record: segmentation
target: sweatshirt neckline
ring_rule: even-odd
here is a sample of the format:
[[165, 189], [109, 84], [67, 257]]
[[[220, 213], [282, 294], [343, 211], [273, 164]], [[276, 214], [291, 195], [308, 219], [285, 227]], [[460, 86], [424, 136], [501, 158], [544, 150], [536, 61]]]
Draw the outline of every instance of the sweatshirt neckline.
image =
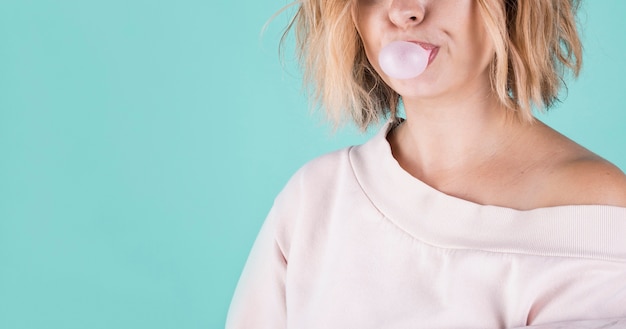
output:
[[569, 205], [523, 210], [476, 203], [443, 193], [406, 172], [392, 155], [386, 136], [396, 123], [390, 120], [369, 142], [351, 149], [350, 160], [357, 180], [372, 203], [385, 217], [410, 235], [426, 243], [440, 247], [460, 249], [475, 249], [487, 251], [570, 257], [595, 258], [626, 261], [626, 241], [623, 237], [626, 230], [626, 208], [601, 205]]

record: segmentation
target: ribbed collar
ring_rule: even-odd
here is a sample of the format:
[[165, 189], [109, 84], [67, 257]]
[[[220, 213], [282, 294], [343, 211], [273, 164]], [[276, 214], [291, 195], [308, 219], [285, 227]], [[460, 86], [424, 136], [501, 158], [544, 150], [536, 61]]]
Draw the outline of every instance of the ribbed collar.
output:
[[373, 204], [384, 216], [413, 237], [423, 242], [440, 247], [459, 249], [474, 249], [487, 251], [552, 256], [591, 258], [626, 262], [626, 208], [600, 205], [576, 205], [549, 207], [530, 210], [518, 210], [504, 207], [479, 204], [448, 195], [422, 182], [405, 171], [394, 158], [386, 136], [395, 124], [389, 121], [371, 140], [350, 150], [350, 160], [357, 180]]

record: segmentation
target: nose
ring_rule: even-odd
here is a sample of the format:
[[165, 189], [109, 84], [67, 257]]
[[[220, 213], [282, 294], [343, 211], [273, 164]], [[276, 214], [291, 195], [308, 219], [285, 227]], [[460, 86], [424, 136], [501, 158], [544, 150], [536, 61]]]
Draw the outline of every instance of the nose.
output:
[[425, 10], [424, 6], [421, 1], [417, 0], [392, 0], [389, 10], [389, 17], [392, 23], [400, 28], [405, 29], [419, 24], [424, 18], [425, 14]]

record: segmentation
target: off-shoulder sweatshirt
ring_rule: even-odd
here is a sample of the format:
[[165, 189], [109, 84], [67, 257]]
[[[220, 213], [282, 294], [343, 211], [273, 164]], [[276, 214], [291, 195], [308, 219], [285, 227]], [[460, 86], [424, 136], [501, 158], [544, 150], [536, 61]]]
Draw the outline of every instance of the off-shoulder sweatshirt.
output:
[[540, 328], [626, 328], [626, 208], [596, 205], [559, 206], [522, 211], [503, 207], [478, 204], [442, 193], [412, 176], [402, 169], [393, 156], [386, 136], [392, 126], [389, 122], [367, 143], [327, 154], [304, 165], [290, 180], [277, 198], [254, 244], [232, 300], [226, 323], [227, 329], [322, 329], [326, 328], [357, 329], [382, 328], [394, 329], [439, 328], [509, 328], [536, 325]]

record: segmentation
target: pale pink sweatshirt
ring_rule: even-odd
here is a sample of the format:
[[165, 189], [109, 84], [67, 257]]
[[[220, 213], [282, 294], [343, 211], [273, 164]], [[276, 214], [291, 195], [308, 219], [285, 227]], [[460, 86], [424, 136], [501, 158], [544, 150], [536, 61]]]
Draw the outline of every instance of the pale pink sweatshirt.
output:
[[232, 301], [226, 324], [227, 329], [260, 328], [274, 329], [371, 328], [410, 329], [421, 328], [508, 328], [539, 324], [541, 328], [626, 328], [626, 208], [606, 206], [563, 206], [522, 211], [502, 207], [481, 205], [447, 195], [416, 179], [402, 169], [394, 158], [386, 138], [391, 125], [387, 123], [376, 136], [364, 145], [348, 148], [326, 155], [307, 164], [295, 174], [277, 198], [256, 240]]

